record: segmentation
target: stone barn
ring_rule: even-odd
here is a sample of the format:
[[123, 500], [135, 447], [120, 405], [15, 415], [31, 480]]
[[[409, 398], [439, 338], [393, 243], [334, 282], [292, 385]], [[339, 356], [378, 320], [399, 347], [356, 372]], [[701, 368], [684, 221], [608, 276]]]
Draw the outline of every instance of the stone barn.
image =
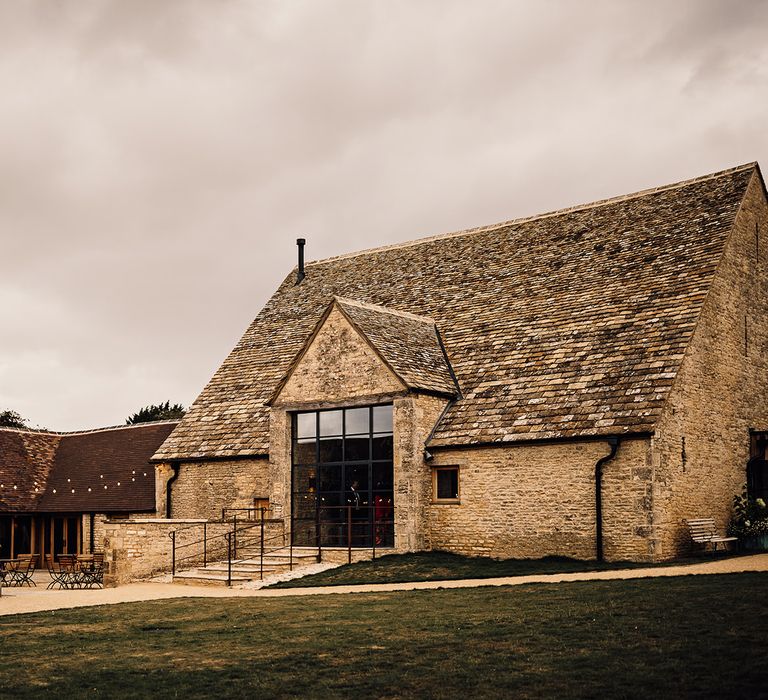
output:
[[768, 211], [765, 184], [755, 163], [667, 186], [536, 216], [307, 263], [301, 258], [157, 453], [158, 512], [176, 518], [220, 518], [222, 509], [267, 505], [297, 544], [386, 546], [398, 551], [440, 549], [476, 555], [535, 557], [546, 555], [649, 561], [673, 558], [689, 545], [684, 519], [711, 516], [725, 528], [734, 494], [741, 493], [756, 444], [764, 451], [768, 426]]

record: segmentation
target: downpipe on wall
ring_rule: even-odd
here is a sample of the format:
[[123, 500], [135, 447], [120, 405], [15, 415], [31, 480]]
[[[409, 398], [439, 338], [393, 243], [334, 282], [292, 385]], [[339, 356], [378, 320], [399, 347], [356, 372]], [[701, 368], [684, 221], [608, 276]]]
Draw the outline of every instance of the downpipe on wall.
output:
[[172, 499], [172, 483], [179, 477], [180, 465], [177, 461], [170, 464], [173, 474], [166, 483], [166, 511], [165, 515], [166, 519], [171, 519]]
[[609, 436], [607, 440], [610, 450], [609, 454], [599, 459], [595, 466], [595, 499], [596, 521], [596, 557], [599, 562], [604, 561], [603, 542], [602, 492], [602, 484], [603, 466], [614, 458], [617, 452], [620, 440], [619, 436]]

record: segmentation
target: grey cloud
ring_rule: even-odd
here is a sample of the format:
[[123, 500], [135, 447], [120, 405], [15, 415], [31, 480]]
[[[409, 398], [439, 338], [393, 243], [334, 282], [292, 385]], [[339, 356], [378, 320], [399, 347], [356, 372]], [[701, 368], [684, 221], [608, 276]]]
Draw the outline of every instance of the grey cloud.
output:
[[310, 259], [535, 213], [673, 181], [758, 158], [768, 163], [765, 29], [765, 3], [655, 2], [352, 1], [306, 2], [89, 1], [0, 4], [0, 203], [0, 320], [0, 409], [6, 405], [49, 427], [64, 429], [114, 423], [148, 401], [192, 401], [266, 299], [295, 263], [295, 237], [306, 236]]

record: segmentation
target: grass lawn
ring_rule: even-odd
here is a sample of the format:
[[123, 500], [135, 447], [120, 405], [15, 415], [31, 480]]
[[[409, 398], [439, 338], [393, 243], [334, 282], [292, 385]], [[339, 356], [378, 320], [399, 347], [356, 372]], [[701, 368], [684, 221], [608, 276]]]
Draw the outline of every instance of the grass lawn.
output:
[[[538, 559], [516, 559], [498, 560], [489, 558], [469, 557], [447, 552], [432, 551], [407, 554], [394, 554], [381, 557], [374, 561], [359, 562], [316, 574], [272, 585], [271, 588], [288, 588], [314, 586], [349, 585], [479, 578], [487, 578], [633, 568], [644, 568], [652, 566], [669, 566], [670, 562], [661, 564], [641, 564], [629, 562], [604, 562], [576, 560], [564, 557], [549, 557]], [[699, 563], [733, 555], [729, 553], [708, 553], [703, 556], [671, 562], [675, 564]]]
[[568, 584], [266, 599], [194, 599], [125, 604], [0, 618], [0, 696], [12, 698], [69, 697], [161, 697], [165, 698], [254, 697], [454, 698], [458, 697], [659, 698], [759, 698], [768, 694], [768, 575], [755, 573]]

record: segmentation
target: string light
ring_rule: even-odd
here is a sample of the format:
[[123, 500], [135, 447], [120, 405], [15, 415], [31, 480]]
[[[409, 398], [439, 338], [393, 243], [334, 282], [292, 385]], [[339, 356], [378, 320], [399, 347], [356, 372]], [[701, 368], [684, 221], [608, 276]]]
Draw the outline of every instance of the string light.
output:
[[[29, 492], [39, 493], [46, 490], [45, 483], [35, 479]], [[139, 472], [132, 470], [131, 482], [136, 483], [136, 474], [143, 473], [144, 477], [148, 476], [148, 472]], [[72, 494], [76, 493], [76, 489], [71, 487], [72, 481], [72, 477], [67, 477], [66, 481]], [[89, 493], [93, 493], [95, 487], [87, 486], [82, 487]], [[122, 481], [116, 481], [113, 486], [118, 487], [122, 487]], [[52, 494], [58, 494], [58, 489], [49, 487]], [[13, 484], [13, 490], [19, 491], [19, 484]], [[0, 489], [5, 489], [7, 484], [0, 482]], [[108, 490], [108, 485], [103, 483], [104, 490]], [[99, 479], [104, 479], [105, 474], [101, 474]], [[25, 490], [23, 484], [21, 490]], [[7, 488], [11, 488], [10, 483]]]

